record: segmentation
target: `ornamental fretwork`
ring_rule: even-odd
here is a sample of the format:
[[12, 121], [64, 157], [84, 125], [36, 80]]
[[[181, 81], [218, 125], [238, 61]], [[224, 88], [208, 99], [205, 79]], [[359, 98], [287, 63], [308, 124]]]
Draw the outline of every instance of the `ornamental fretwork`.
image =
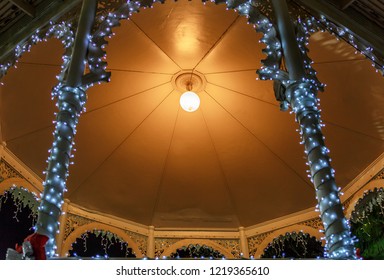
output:
[[140, 234], [128, 230], [124, 231], [137, 245], [142, 255], [147, 255], [147, 249], [148, 237], [141, 234]]
[[258, 251], [258, 249], [259, 245], [273, 232], [266, 232], [268, 233], [264, 233], [248, 238], [249, 255], [252, 257], [255, 256]]
[[320, 218], [313, 218], [315, 219], [308, 220], [301, 223], [299, 223], [299, 225], [303, 225], [314, 228], [315, 229], [321, 229], [322, 231], [323, 227], [324, 229], [323, 224]]
[[156, 239], [155, 242], [155, 258], [161, 258], [162, 255], [166, 249], [167, 249], [174, 244], [183, 239], [171, 238], [162, 238], [160, 239]]
[[12, 178], [24, 178], [20, 173], [9, 164], [5, 161], [2, 158], [0, 161], [0, 182], [4, 181], [5, 179]]
[[210, 240], [212, 241], [223, 247], [229, 251], [235, 259], [239, 259], [243, 256], [241, 256], [240, 243], [238, 239], [214, 239]]
[[75, 231], [77, 228], [87, 224], [89, 224], [93, 222], [94, 221], [77, 215], [71, 214], [69, 213], [67, 216], [64, 233], [63, 241], [67, 240], [71, 233]]

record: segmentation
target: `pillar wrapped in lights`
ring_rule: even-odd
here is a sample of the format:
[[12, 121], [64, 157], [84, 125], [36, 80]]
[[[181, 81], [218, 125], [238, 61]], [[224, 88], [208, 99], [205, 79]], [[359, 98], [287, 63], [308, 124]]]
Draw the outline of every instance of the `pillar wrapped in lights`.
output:
[[90, 33], [93, 23], [97, 4], [97, 0], [84, 0], [82, 8], [68, 72], [65, 81], [57, 86], [52, 93], [53, 97], [57, 99], [57, 106], [59, 110], [57, 114], [55, 123], [54, 140], [50, 153], [42, 197], [38, 212], [38, 218], [35, 231], [37, 235], [41, 235], [49, 237], [49, 241], [45, 247], [46, 256], [50, 257], [54, 256], [56, 248], [55, 239], [59, 229], [59, 220], [61, 213], [62, 204], [64, 203], [63, 196], [66, 189], [66, 181], [74, 143], [74, 137], [76, 133], [76, 128], [80, 114], [84, 109], [87, 98], [82, 81], [85, 65], [85, 59], [88, 48]]
[[54, 133], [54, 140], [48, 161], [48, 167], [44, 184], [44, 190], [39, 208], [38, 219], [36, 225], [36, 233], [47, 236], [50, 238], [46, 247], [46, 251], [47, 255], [52, 256], [55, 248], [54, 242], [56, 233], [58, 230], [58, 221], [61, 214], [61, 209], [63, 202], [63, 196], [66, 186], [65, 182], [68, 175], [68, 171], [73, 145], [73, 139], [76, 132], [76, 128], [80, 114], [83, 110], [86, 100], [86, 96], [85, 92], [78, 88], [74, 88], [66, 86], [57, 91], [58, 100], [57, 104], [59, 111], [56, 118], [56, 125]]
[[336, 259], [351, 259], [355, 258], [354, 244], [350, 231], [348, 223], [344, 215], [343, 210], [339, 196], [339, 189], [335, 183], [334, 172], [331, 166], [330, 161], [329, 152], [324, 143], [323, 136], [321, 129], [321, 120], [319, 111], [317, 107], [318, 100], [316, 82], [312, 76], [306, 72], [304, 62], [303, 54], [300, 50], [293, 26], [289, 16], [286, 1], [276, 0], [272, 0], [272, 4], [274, 9], [286, 64], [289, 73], [289, 80], [282, 82], [285, 86], [285, 91], [280, 97], [280, 101], [288, 103], [296, 115], [296, 119], [300, 126], [300, 132], [305, 149], [310, 169], [310, 175], [314, 184], [319, 205], [320, 215], [324, 225], [326, 242], [326, 248], [329, 258]]

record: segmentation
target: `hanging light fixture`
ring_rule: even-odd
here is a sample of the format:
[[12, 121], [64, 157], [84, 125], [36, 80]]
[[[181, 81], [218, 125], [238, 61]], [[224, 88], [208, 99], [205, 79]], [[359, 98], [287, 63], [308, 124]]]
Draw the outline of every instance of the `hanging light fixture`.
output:
[[203, 74], [195, 70], [183, 70], [174, 74], [171, 82], [175, 90], [181, 94], [179, 102], [181, 108], [187, 112], [193, 112], [199, 109], [200, 103], [200, 99], [198, 94], [205, 90], [206, 80]]
[[199, 108], [200, 104], [200, 99], [198, 95], [194, 92], [192, 90], [192, 83], [190, 82], [188, 82], [186, 87], [187, 91], [182, 94], [180, 98], [180, 104], [183, 109], [188, 112], [193, 112], [197, 110]]

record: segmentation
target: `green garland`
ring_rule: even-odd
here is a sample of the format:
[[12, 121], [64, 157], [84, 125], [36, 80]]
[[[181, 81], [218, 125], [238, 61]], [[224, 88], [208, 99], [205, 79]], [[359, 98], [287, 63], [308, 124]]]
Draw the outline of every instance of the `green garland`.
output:
[[365, 259], [384, 259], [384, 192], [383, 188], [379, 189], [375, 189], [364, 194], [363, 198], [359, 199], [351, 216], [351, 231], [357, 237], [356, 247], [359, 249], [361, 257]]

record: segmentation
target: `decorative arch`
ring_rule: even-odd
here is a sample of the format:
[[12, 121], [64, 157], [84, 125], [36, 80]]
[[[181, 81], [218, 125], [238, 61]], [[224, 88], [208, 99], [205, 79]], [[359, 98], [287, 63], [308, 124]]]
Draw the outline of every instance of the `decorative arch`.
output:
[[372, 191], [376, 188], [379, 189], [384, 187], [384, 179], [380, 179], [378, 180], [374, 180], [370, 182], [357, 192], [355, 193], [351, 199], [350, 203], [345, 212], [345, 215], [347, 219], [350, 219], [353, 212], [360, 198], [362, 198], [366, 192]]
[[[109, 81], [110, 77], [110, 73], [106, 71], [107, 64], [106, 57], [107, 53], [104, 49], [108, 43], [107, 38], [112, 38], [113, 35], [112, 28], [119, 26], [121, 20], [130, 18], [133, 13], [137, 13], [142, 8], [152, 8], [156, 2], [162, 3], [166, 0], [140, 0], [126, 2], [116, 6], [106, 15], [100, 15], [96, 20], [98, 24], [96, 30], [91, 38], [88, 55], [89, 72], [84, 78], [86, 88], [91, 87], [96, 82]], [[237, 11], [239, 14], [248, 18], [248, 23], [253, 25], [254, 29], [264, 35], [261, 41], [268, 46], [263, 51], [268, 57], [262, 61], [263, 67], [257, 72], [262, 80], [280, 79], [284, 80], [288, 80], [288, 74], [284, 71], [280, 69], [280, 64], [282, 56], [281, 43], [277, 36], [277, 32], [275, 27], [268, 17], [269, 10], [265, 8], [269, 2], [267, 1], [257, 1], [257, 2], [238, 0], [210, 0], [216, 4], [226, 4], [228, 8]], [[202, 0], [203, 4], [207, 0]]]
[[33, 46], [43, 41], [47, 41], [48, 39], [55, 38], [61, 41], [63, 45], [65, 50], [63, 58], [62, 70], [58, 77], [58, 78], [61, 83], [65, 71], [69, 65], [75, 34], [70, 24], [64, 22], [59, 24], [52, 24], [40, 30], [38, 30], [32, 35], [23, 43], [19, 45], [6, 57], [5, 61], [0, 61], [0, 79], [7, 74], [8, 70], [17, 63], [19, 58], [26, 52], [30, 51]]
[[173, 244], [165, 250], [164, 251], [161, 255], [161, 257], [166, 257], [177, 250], [179, 248], [193, 244], [205, 245], [211, 247], [216, 250], [223, 254], [227, 259], [232, 259], [234, 258], [230, 251], [224, 247], [218, 244], [211, 240], [207, 239], [185, 239], [177, 242]]
[[99, 230], [103, 230], [108, 231], [115, 234], [128, 244], [135, 254], [137, 258], [145, 257], [143, 253], [140, 250], [138, 246], [129, 236], [129, 235], [122, 230], [111, 226], [96, 222], [93, 222], [79, 227], [74, 230], [63, 242], [62, 248], [60, 254], [61, 256], [65, 257], [71, 249], [73, 244], [76, 240], [78, 238], [84, 233], [88, 231]]
[[276, 238], [281, 235], [285, 235], [288, 232], [302, 232], [307, 233], [311, 236], [316, 237], [317, 240], [321, 241], [323, 246], [325, 246], [325, 244], [324, 235], [317, 229], [308, 226], [296, 224], [273, 232], [265, 238], [261, 244], [258, 246], [255, 257], [253, 258], [260, 259], [263, 252], [266, 247]]
[[35, 186], [34, 186], [26, 180], [23, 178], [17, 178], [13, 177], [15, 178], [8, 178], [1, 182], [0, 185], [0, 194], [1, 194], [10, 189], [14, 187], [22, 187], [32, 193], [35, 193], [37, 190], [39, 197], [41, 193]]
[[375, 50], [364, 41], [354, 37], [351, 31], [328, 20], [323, 16], [319, 19], [317, 19], [312, 16], [308, 16], [300, 22], [304, 32], [308, 37], [315, 33], [319, 31], [323, 32], [326, 31], [335, 36], [342, 39], [371, 61], [372, 65], [376, 70], [376, 72], [380, 72], [384, 76], [384, 68], [382, 65], [383, 60], [375, 54]]

